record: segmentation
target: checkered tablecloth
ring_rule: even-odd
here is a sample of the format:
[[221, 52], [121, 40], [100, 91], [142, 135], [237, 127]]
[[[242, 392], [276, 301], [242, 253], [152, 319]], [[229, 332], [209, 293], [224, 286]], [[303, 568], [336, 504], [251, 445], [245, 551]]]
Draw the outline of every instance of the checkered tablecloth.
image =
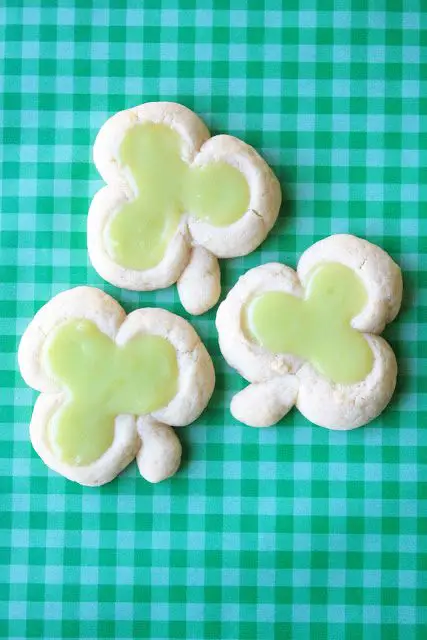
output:
[[[5, 0], [0, 7], [1, 164], [0, 305], [1, 342], [0, 517], [0, 638], [182, 639], [187, 640], [410, 640], [427, 638], [427, 5], [424, 0], [293, 0], [175, 1]], [[405, 285], [404, 307], [397, 321], [384, 333], [397, 353], [400, 370], [397, 392], [383, 416], [366, 428], [342, 434], [314, 427], [294, 411], [276, 428], [253, 430], [232, 420], [228, 409], [231, 395], [245, 384], [221, 359], [212, 312], [192, 321], [214, 358], [218, 382], [209, 409], [196, 424], [180, 431], [185, 451], [182, 469], [172, 480], [153, 486], [140, 479], [134, 464], [117, 480], [99, 489], [84, 489], [47, 470], [31, 448], [27, 428], [36, 394], [24, 384], [16, 368], [16, 344], [32, 316], [51, 296], [74, 285], [93, 284], [113, 294], [128, 311], [153, 303], [184, 315], [174, 287], [164, 291], [140, 294], [117, 289], [102, 281], [89, 264], [86, 249], [86, 215], [91, 197], [102, 184], [91, 161], [91, 145], [101, 124], [113, 113], [146, 100], [179, 100], [201, 115], [212, 131], [237, 135], [257, 148], [274, 168], [288, 197], [279, 221], [267, 241], [250, 257], [222, 262], [224, 294], [247, 268], [277, 259], [294, 266], [303, 249], [329, 233], [352, 232], [381, 245], [402, 265]]]

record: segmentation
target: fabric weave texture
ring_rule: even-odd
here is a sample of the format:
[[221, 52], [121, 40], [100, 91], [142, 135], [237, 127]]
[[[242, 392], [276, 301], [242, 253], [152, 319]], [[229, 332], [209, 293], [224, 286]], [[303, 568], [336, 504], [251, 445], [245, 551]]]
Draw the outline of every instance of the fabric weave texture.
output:
[[[294, 640], [419, 640], [427, 635], [427, 6], [424, 0], [286, 0], [189, 1], [8, 0], [0, 6], [0, 189], [0, 323], [1, 327], [0, 532], [0, 638], [34, 638]], [[153, 486], [139, 478], [134, 464], [112, 483], [99, 489], [84, 489], [49, 471], [30, 448], [28, 426], [36, 393], [26, 387], [17, 370], [16, 352], [19, 339], [34, 313], [56, 293], [81, 284], [96, 285], [114, 296], [128, 311], [155, 304], [186, 317], [174, 287], [151, 293], [128, 292], [106, 284], [90, 266], [86, 248], [86, 216], [91, 199], [102, 183], [91, 160], [91, 148], [99, 127], [114, 112], [149, 100], [174, 100], [196, 111], [212, 131], [233, 134], [255, 147], [273, 167], [287, 196], [277, 224], [261, 248], [245, 258], [222, 261], [223, 296], [248, 268], [276, 260], [295, 266], [300, 254], [315, 241], [332, 233], [351, 232], [382, 246], [402, 267], [406, 292], [400, 317], [383, 333], [397, 354], [400, 372], [397, 391], [387, 411], [371, 425], [352, 432], [332, 432], [312, 426], [295, 410], [277, 427], [255, 430], [235, 422], [229, 414], [230, 399], [245, 383], [220, 357], [214, 323], [215, 310], [191, 320], [214, 359], [218, 382], [210, 406], [195, 425], [178, 431], [184, 447], [183, 467], [172, 480]]]

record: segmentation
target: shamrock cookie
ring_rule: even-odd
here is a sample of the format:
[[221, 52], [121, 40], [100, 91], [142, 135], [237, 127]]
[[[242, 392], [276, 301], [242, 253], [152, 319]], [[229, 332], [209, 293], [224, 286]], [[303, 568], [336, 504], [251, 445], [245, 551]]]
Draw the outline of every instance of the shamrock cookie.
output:
[[93, 266], [104, 279], [119, 287], [136, 290], [153, 290], [167, 287], [176, 282], [182, 304], [189, 313], [198, 314], [205, 312], [217, 302], [220, 292], [220, 274], [217, 258], [228, 258], [249, 254], [262, 242], [276, 221], [281, 201], [280, 186], [272, 171], [254, 149], [236, 138], [226, 135], [211, 136], [202, 121], [190, 110], [178, 104], [159, 102], [145, 104], [117, 113], [106, 122], [99, 132], [94, 145], [94, 162], [107, 185], [94, 196], [88, 215], [88, 251]]
[[284, 265], [273, 263], [254, 268], [241, 277], [219, 308], [216, 321], [221, 351], [231, 366], [252, 383], [232, 399], [231, 411], [235, 418], [251, 426], [269, 426], [277, 422], [295, 405], [308, 420], [325, 428], [346, 430], [362, 426], [379, 415], [388, 404], [395, 388], [397, 369], [394, 353], [386, 341], [378, 335], [399, 311], [402, 295], [401, 270], [382, 249], [366, 241], [350, 235], [334, 235], [314, 244], [301, 256], [296, 272]]
[[170, 425], [181, 426], [193, 422], [205, 408], [213, 391], [215, 378], [210, 356], [194, 330], [185, 320], [164, 310], [152, 308], [139, 309], [128, 315], [114, 299], [97, 289], [89, 287], [79, 287], [61, 293], [52, 299], [37, 313], [22, 337], [18, 357], [21, 373], [28, 385], [41, 392], [35, 404], [30, 427], [30, 435], [34, 448], [48, 466], [62, 475], [83, 485], [99, 485], [109, 482], [136, 457], [141, 475], [150, 482], [158, 482], [174, 474], [180, 465], [181, 445]]

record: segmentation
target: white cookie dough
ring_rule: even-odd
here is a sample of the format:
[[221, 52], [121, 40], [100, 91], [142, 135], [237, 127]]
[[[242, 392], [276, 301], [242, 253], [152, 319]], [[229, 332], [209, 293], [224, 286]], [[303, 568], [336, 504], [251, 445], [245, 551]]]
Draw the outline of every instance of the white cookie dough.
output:
[[[30, 427], [30, 436], [34, 448], [47, 466], [69, 479], [88, 486], [102, 485], [113, 479], [136, 457], [141, 475], [150, 482], [158, 482], [174, 474], [179, 467], [181, 455], [181, 445], [172, 427], [187, 425], [197, 419], [208, 403], [214, 388], [215, 376], [211, 358], [195, 331], [188, 322], [176, 315], [161, 309], [149, 308], [138, 309], [128, 315], [114, 299], [98, 289], [82, 286], [63, 292], [51, 299], [35, 316], [22, 337], [18, 353], [18, 360], [22, 376], [28, 385], [41, 392], [35, 404]], [[168, 340], [176, 350], [178, 369], [178, 391], [168, 405], [147, 416], [119, 415], [115, 418], [114, 439], [109, 449], [97, 461], [85, 466], [67, 465], [56, 456], [49, 444], [47, 433], [48, 424], [54, 414], [64, 402], [66, 392], [49, 373], [43, 355], [43, 349], [46, 341], [59, 326], [72, 319], [88, 319], [119, 345], [124, 345], [137, 334], [156, 335]]]
[[[278, 181], [270, 168], [252, 147], [233, 137], [225, 135], [211, 137], [203, 122], [190, 110], [179, 104], [154, 101], [115, 114], [101, 128], [94, 144], [94, 163], [107, 185], [95, 195], [89, 211], [87, 229], [88, 252], [93, 266], [104, 279], [119, 287], [141, 291], [165, 288], [178, 281], [178, 291], [183, 305], [190, 314], [201, 314], [216, 304], [220, 293], [220, 276], [217, 259], [247, 255], [262, 243], [276, 221], [281, 203], [281, 193]], [[133, 126], [147, 122], [168, 125], [181, 136], [182, 144], [182, 157], [189, 165], [200, 166], [219, 161], [226, 162], [240, 170], [247, 180], [250, 196], [248, 210], [239, 220], [227, 226], [216, 226], [195, 217], [189, 212], [184, 213], [162, 260], [154, 267], [144, 270], [126, 268], [115, 262], [108, 250], [105, 233], [108, 224], [125, 202], [133, 197], [131, 180], [121, 167], [119, 160], [119, 151], [122, 140]]]
[[[364, 425], [379, 415], [389, 403], [395, 387], [397, 372], [396, 356], [386, 341], [378, 335], [388, 323], [394, 319], [400, 308], [402, 296], [402, 280], [400, 268], [381, 248], [355, 236], [347, 235], [333, 235], [312, 245], [300, 258], [296, 272], [283, 264], [273, 263], [254, 268], [242, 276], [219, 307], [216, 320], [221, 351], [228, 363], [252, 384], [232, 398], [231, 413], [240, 421], [252, 426], [269, 426], [276, 423], [295, 405], [307, 419], [320, 426], [332, 429], [348, 430]], [[352, 320], [352, 326], [363, 333], [371, 348], [374, 358], [372, 369], [365, 379], [355, 384], [337, 384], [322, 376], [310, 363], [290, 354], [273, 354], [246, 337], [242, 327], [242, 310], [245, 304], [256, 295], [270, 291], [281, 291], [304, 298], [304, 286], [313, 267], [322, 263], [340, 263], [356, 271], [365, 287], [369, 299], [362, 312]]]

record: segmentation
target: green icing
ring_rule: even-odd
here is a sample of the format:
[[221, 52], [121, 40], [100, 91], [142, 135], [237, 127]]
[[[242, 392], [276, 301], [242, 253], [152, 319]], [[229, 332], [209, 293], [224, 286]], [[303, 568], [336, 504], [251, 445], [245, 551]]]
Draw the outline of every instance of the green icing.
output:
[[234, 167], [224, 162], [213, 162], [202, 167], [191, 166], [182, 159], [181, 148], [181, 139], [178, 133], [166, 125], [149, 123], [136, 125], [127, 132], [120, 147], [119, 158], [121, 166], [131, 178], [135, 197], [127, 202], [114, 216], [105, 230], [108, 250], [115, 262], [127, 268], [143, 270], [156, 266], [163, 258], [167, 247], [177, 228], [183, 213], [189, 213], [216, 226], [226, 226], [236, 221], [247, 211], [249, 204], [249, 187], [243, 174]]
[[86, 465], [98, 459], [112, 445], [114, 434], [114, 418], [122, 414], [143, 415], [165, 406], [176, 395], [178, 383], [178, 368], [175, 348], [165, 339], [158, 336], [141, 334], [134, 337], [123, 346], [119, 346], [89, 320], [70, 320], [60, 326], [46, 343], [43, 355], [46, 368], [54, 378], [66, 391], [66, 401], [54, 415], [49, 423], [48, 436], [50, 448], [62, 462], [74, 465]]
[[337, 263], [326, 263], [318, 266], [310, 273], [304, 300], [286, 293], [272, 291], [257, 296], [244, 307], [244, 324], [248, 336], [263, 347], [274, 353], [288, 353], [308, 360], [322, 374], [336, 383], [350, 384], [363, 380], [371, 371], [373, 364], [373, 356], [370, 346], [363, 335], [351, 327], [351, 320], [361, 312], [367, 303], [367, 294], [361, 279], [352, 269]]

